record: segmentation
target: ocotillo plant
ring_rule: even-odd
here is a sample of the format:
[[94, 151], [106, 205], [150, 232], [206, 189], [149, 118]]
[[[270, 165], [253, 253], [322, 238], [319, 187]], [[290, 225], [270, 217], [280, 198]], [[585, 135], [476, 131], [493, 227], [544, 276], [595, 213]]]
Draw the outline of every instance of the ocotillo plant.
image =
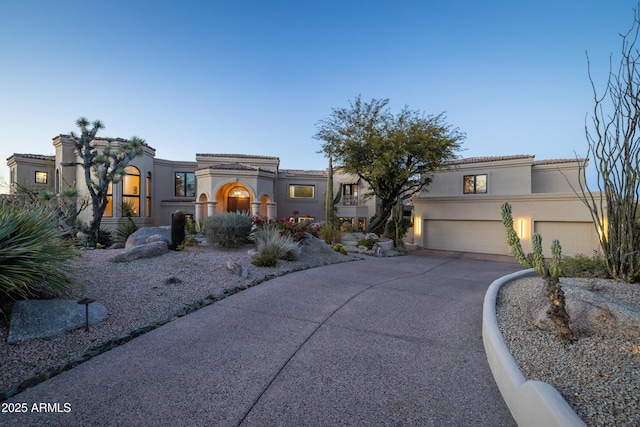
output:
[[502, 221], [507, 231], [507, 242], [511, 248], [515, 258], [526, 268], [533, 268], [544, 280], [549, 303], [547, 314], [554, 323], [559, 339], [564, 342], [573, 342], [576, 338], [570, 326], [570, 318], [567, 312], [564, 293], [561, 287], [559, 279], [560, 273], [561, 247], [558, 240], [553, 240], [551, 248], [552, 258], [547, 268], [542, 250], [542, 236], [535, 232], [532, 237], [532, 243], [533, 253], [525, 255], [521, 245], [520, 239], [514, 229], [511, 206], [507, 201], [501, 205]]

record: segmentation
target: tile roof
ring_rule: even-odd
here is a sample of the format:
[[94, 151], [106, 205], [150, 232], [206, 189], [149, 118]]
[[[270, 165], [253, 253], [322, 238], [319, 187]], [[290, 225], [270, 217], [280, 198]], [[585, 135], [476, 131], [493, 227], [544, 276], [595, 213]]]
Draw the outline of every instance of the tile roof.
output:
[[449, 165], [465, 164], [474, 163], [490, 162], [510, 160], [523, 159], [530, 158], [532, 159], [536, 156], [532, 155], [513, 155], [509, 156], [484, 156], [465, 158], [457, 159], [446, 163]]
[[23, 154], [15, 153], [12, 155], [25, 158], [29, 158], [41, 160], [47, 160], [52, 161], [56, 160], [54, 155], [49, 155], [29, 154]]
[[588, 158], [574, 158], [572, 159], [550, 159], [546, 160], [534, 161], [534, 165], [560, 164], [569, 163], [573, 163], [577, 162], [582, 164], [586, 161], [588, 161]]
[[282, 169], [278, 171], [281, 173], [300, 176], [320, 176], [325, 177], [327, 176], [327, 172], [323, 170], [306, 170], [286, 169]]
[[[102, 141], [109, 142], [107, 141], [122, 142], [127, 142], [130, 140], [129, 139], [117, 137], [118, 138], [102, 137], [95, 137], [94, 140], [98, 141]], [[60, 137], [69, 138], [71, 138], [71, 136], [67, 134], [59, 134], [59, 135], [52, 138], [54, 140]], [[143, 145], [154, 150], [156, 149], [147, 144], [146, 140]]]
[[230, 154], [210, 153], [197, 153], [196, 156], [207, 157], [228, 157], [235, 158], [258, 159], [279, 160], [279, 157], [267, 156], [254, 155], [240, 154]]
[[233, 162], [229, 163], [224, 163], [211, 165], [198, 170], [214, 169], [212, 170], [234, 170], [255, 171], [261, 171], [265, 172], [274, 173], [273, 171], [245, 164], [237, 162]]

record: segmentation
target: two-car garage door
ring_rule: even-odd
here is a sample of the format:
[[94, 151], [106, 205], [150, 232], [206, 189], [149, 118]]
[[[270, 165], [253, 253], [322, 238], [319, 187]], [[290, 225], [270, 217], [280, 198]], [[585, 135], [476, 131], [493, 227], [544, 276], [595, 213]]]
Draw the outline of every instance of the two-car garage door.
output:
[[[493, 254], [510, 254], [509, 248], [506, 242], [506, 232], [501, 221], [461, 220], [424, 220], [423, 232], [425, 248], [432, 249]], [[589, 222], [557, 222], [535, 221], [534, 230], [542, 235], [543, 241], [543, 251], [546, 257], [550, 256], [550, 246], [553, 239], [558, 239], [561, 243], [563, 255], [573, 256], [579, 253], [591, 256], [593, 249], [597, 249], [597, 241], [593, 224]]]
[[499, 221], [489, 221], [449, 220], [425, 220], [423, 229], [424, 235], [424, 247], [428, 249], [432, 249], [493, 254], [504, 254], [508, 253], [508, 247], [506, 243], [506, 233], [503, 224]]

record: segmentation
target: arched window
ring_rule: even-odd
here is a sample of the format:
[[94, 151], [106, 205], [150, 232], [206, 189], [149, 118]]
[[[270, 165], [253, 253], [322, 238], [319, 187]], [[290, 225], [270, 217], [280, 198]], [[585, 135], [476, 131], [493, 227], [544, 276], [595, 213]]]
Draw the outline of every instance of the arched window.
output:
[[151, 217], [151, 172], [147, 172], [146, 179], [145, 191], [146, 197], [146, 206], [145, 204], [146, 210], [146, 217]]
[[244, 188], [240, 186], [236, 186], [229, 191], [228, 198], [228, 212], [250, 212], [250, 196], [248, 191]]
[[138, 217], [140, 214], [140, 170], [133, 166], [127, 166], [125, 169], [125, 174], [122, 180], [123, 184], [122, 189], [122, 202], [121, 206], [122, 210], [121, 214], [123, 218], [127, 216]]

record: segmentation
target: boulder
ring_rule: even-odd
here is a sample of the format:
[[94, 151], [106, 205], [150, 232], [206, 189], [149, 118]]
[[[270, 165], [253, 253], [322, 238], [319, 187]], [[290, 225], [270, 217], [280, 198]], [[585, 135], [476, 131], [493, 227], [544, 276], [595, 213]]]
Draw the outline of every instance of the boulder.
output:
[[[610, 299], [581, 288], [567, 285], [563, 283], [562, 287], [565, 294], [566, 307], [570, 318], [573, 331], [578, 337], [582, 336], [597, 335], [606, 336], [614, 332], [622, 335], [629, 339], [637, 340], [640, 336], [640, 312], [619, 304]], [[539, 296], [529, 309], [534, 325], [544, 331], [555, 331], [555, 327], [552, 321], [547, 317], [548, 301], [543, 287]]]
[[[86, 323], [86, 306], [74, 300], [29, 300], [25, 301], [18, 301], [14, 304], [10, 322], [10, 327], [7, 342], [11, 344], [28, 341], [34, 339], [53, 337], [61, 334], [66, 331], [84, 327]], [[106, 319], [108, 314], [105, 306], [98, 302], [94, 302], [88, 305], [89, 311], [89, 325], [94, 325]]]
[[[139, 229], [132, 234], [128, 237], [125, 245], [125, 249], [128, 249], [132, 247], [147, 244], [150, 237], [155, 236], [161, 236], [161, 239], [165, 241], [169, 246], [171, 243], [171, 226], [160, 226], [158, 227], [144, 227]], [[157, 240], [157, 237], [153, 238]]]
[[302, 253], [314, 254], [331, 253], [336, 253], [333, 249], [322, 240], [314, 237], [306, 232], [306, 236], [302, 248]]
[[124, 250], [111, 258], [111, 262], [128, 262], [142, 258], [149, 258], [163, 255], [169, 251], [167, 242], [163, 240], [136, 246]]

